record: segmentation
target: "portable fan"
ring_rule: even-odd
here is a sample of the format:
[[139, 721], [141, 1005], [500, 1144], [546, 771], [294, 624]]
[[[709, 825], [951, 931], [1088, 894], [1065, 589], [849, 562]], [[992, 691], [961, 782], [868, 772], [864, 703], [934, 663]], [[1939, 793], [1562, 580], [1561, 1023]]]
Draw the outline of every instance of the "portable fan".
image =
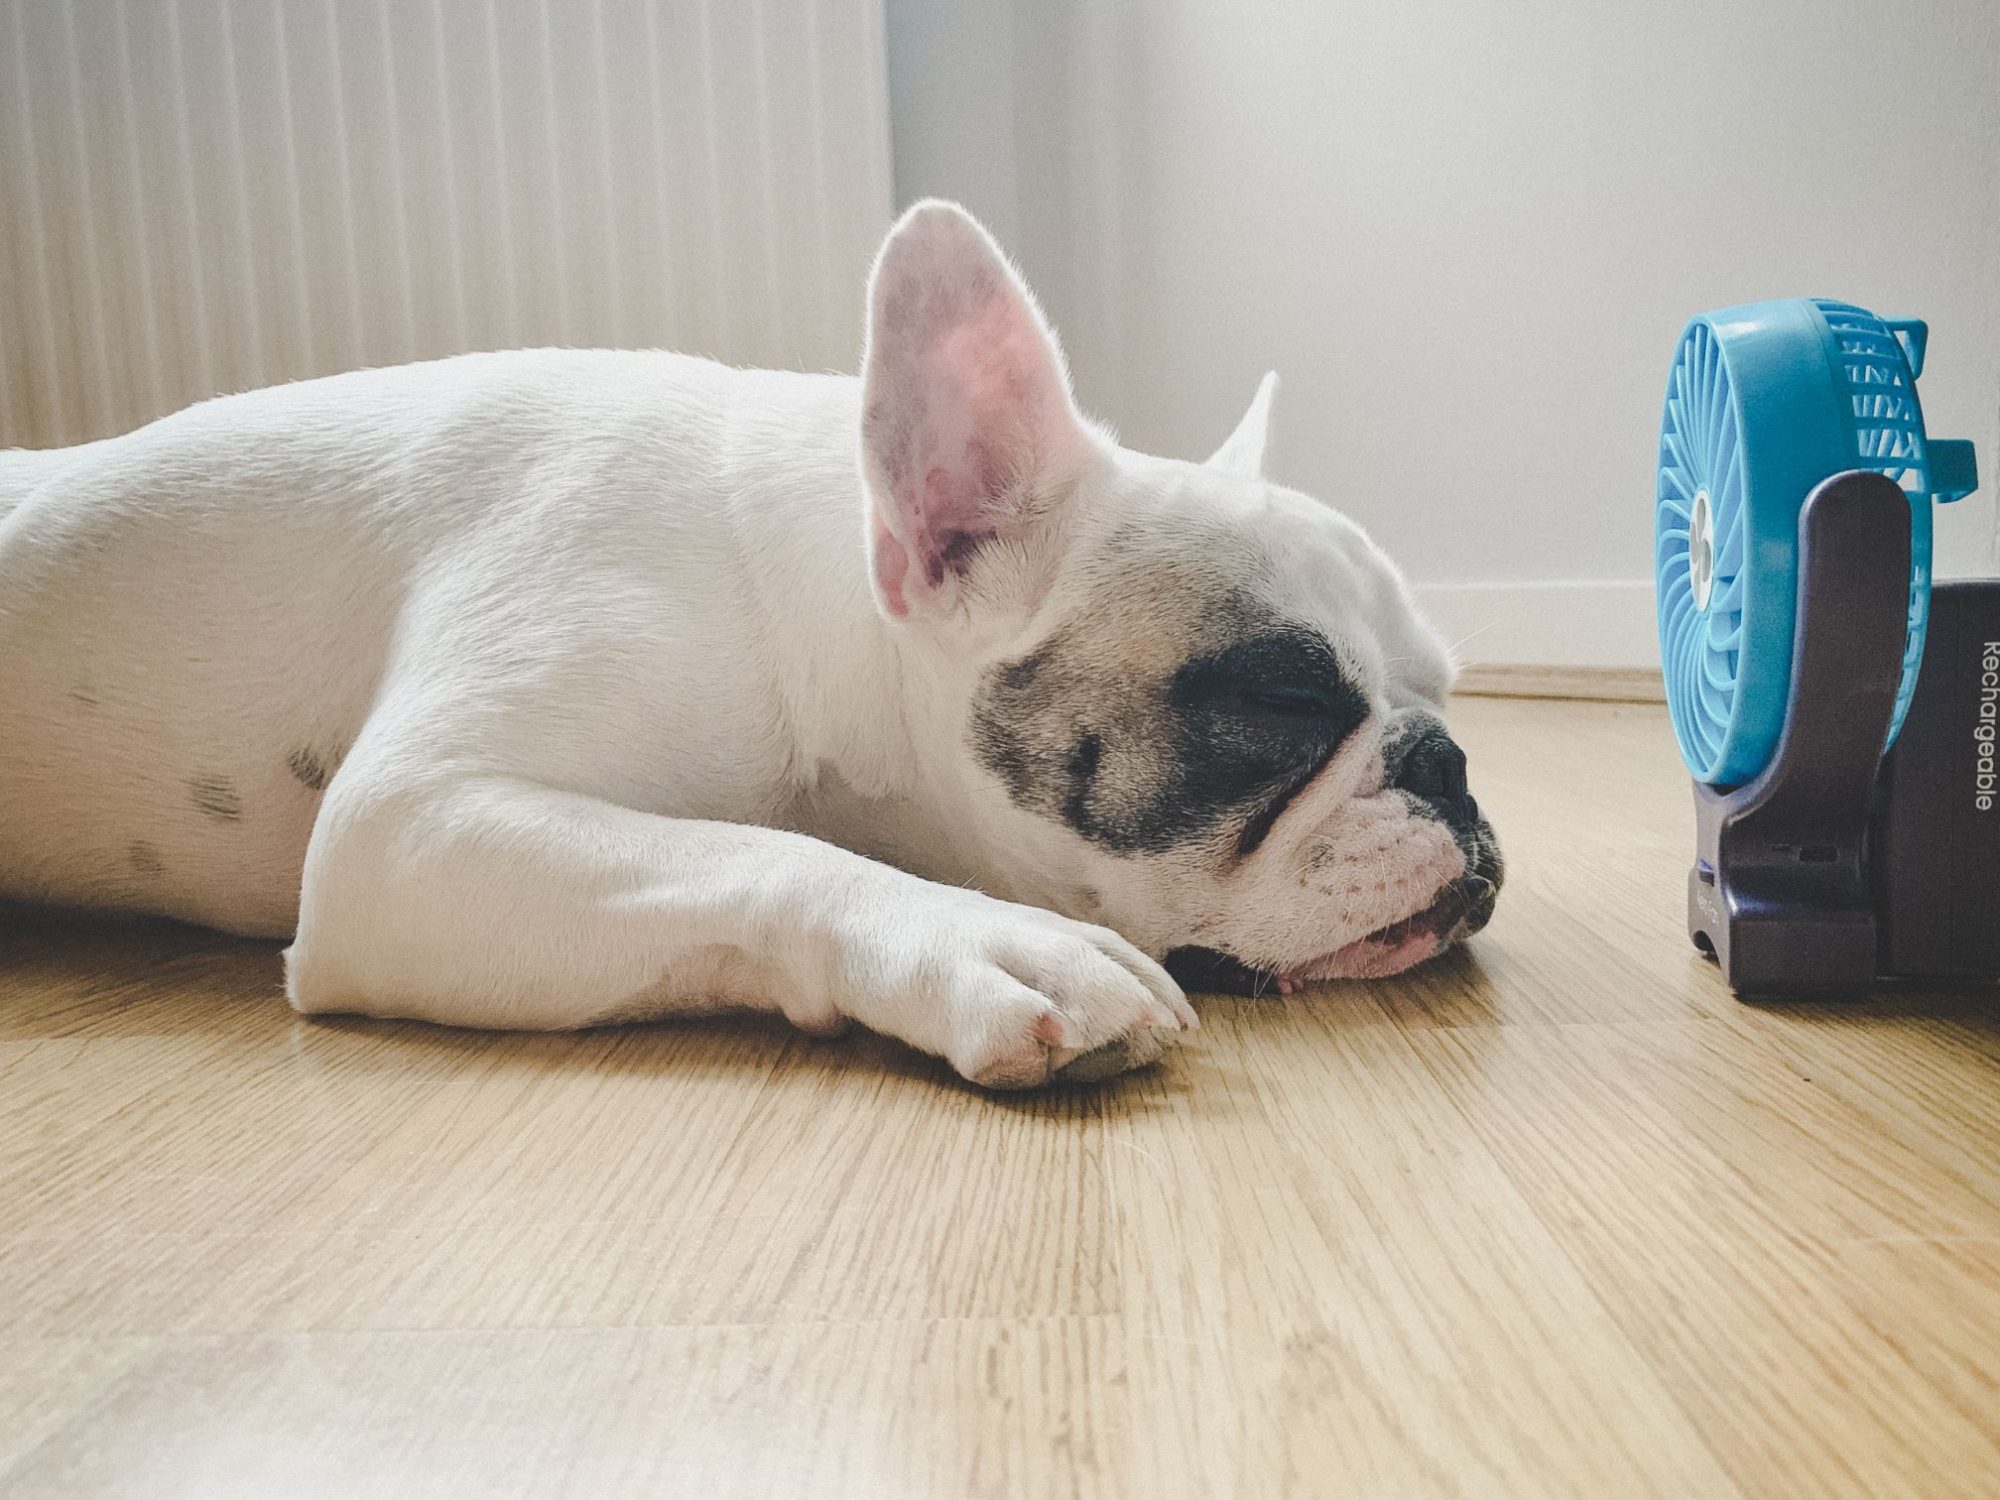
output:
[[2000, 579], [1932, 584], [1931, 503], [1965, 496], [1975, 485], [1973, 445], [1928, 438], [1916, 390], [1928, 338], [1923, 322], [1883, 320], [1851, 304], [1797, 298], [1725, 309], [1694, 318], [1679, 341], [1665, 398], [1654, 509], [1656, 598], [1667, 697], [1676, 736], [1694, 781], [1696, 855], [1687, 878], [1688, 933], [1740, 995], [1855, 990], [1883, 978], [1990, 982], [2000, 977]]
[[1908, 611], [1902, 677], [1889, 725], [1892, 742], [1908, 711], [1923, 653], [1930, 597], [1931, 503], [1957, 500], [1974, 488], [1972, 444], [1927, 438], [1915, 384], [1924, 364], [1927, 325], [1915, 320], [1887, 321], [1853, 305], [1821, 299], [1783, 299], [1723, 309], [1694, 318], [1684, 331], [1673, 362], [1662, 420], [1655, 512], [1656, 603], [1668, 703], [1682, 755], [1696, 780], [1724, 787], [1748, 781], [1767, 766], [1784, 724], [1798, 608], [1798, 542], [1800, 509], [1816, 484], [1844, 470], [1872, 470], [1893, 480], [1908, 496], [1911, 531]]

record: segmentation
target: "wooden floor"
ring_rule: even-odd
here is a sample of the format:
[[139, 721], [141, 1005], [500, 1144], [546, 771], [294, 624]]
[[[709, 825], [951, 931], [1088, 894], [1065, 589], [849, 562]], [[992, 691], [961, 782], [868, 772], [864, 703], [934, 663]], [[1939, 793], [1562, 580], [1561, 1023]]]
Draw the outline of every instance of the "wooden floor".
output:
[[170, 928], [123, 930], [15, 912], [0, 929], [0, 1496], [24, 1497], [735, 1496], [1913, 1496], [2000, 1495], [2000, 1009], [1991, 995], [1916, 994], [1784, 1009], [1740, 1007], [1684, 942], [1680, 917], [1689, 802], [1658, 708], [1472, 700], [1457, 715], [1513, 869], [1495, 921], [1469, 952], [1411, 977], [1290, 999], [1203, 1001], [1204, 1027], [1165, 1068], [1096, 1090], [989, 1099], [878, 1040], [814, 1043], [752, 1021], [531, 1038], [297, 1019], [281, 1003], [276, 949]]

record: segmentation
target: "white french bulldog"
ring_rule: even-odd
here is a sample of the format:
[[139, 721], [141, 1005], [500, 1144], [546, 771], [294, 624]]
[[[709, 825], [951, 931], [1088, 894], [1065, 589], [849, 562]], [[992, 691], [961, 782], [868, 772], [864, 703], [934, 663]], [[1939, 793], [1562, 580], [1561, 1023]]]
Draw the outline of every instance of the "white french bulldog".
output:
[[169, 915], [245, 935], [290, 936], [285, 985], [295, 1008], [502, 1028], [564, 1028], [740, 1005], [773, 1009], [814, 1034], [859, 1021], [996, 1088], [1098, 1076], [1151, 1062], [1195, 1017], [1168, 968], [1200, 987], [1276, 988], [1407, 968], [1484, 924], [1501, 878], [1498, 851], [1439, 718], [1452, 667], [1391, 564], [1353, 523], [1260, 475], [1273, 379], [1207, 465], [1132, 453], [1078, 415], [1058, 348], [1026, 289], [980, 226], [953, 204], [924, 202], [894, 226], [874, 268], [861, 378], [746, 371], [668, 353], [539, 351], [473, 355], [218, 398], [111, 441], [0, 458], [0, 894]]

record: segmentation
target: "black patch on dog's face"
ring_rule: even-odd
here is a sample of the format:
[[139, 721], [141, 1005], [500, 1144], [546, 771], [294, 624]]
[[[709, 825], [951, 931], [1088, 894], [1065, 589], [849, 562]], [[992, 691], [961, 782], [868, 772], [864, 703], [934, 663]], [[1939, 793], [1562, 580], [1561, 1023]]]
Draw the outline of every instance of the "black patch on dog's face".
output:
[[1237, 602], [1209, 612], [1210, 637], [1173, 665], [1144, 666], [1133, 661], [1160, 651], [1123, 651], [1115, 629], [1087, 617], [1066, 627], [1030, 656], [990, 669], [977, 694], [970, 723], [973, 750], [1018, 805], [1058, 819], [1086, 838], [1120, 853], [1154, 853], [1236, 831], [1236, 853], [1251, 853], [1282, 810], [1369, 714], [1367, 698], [1344, 674], [1329, 643], [1317, 632]]

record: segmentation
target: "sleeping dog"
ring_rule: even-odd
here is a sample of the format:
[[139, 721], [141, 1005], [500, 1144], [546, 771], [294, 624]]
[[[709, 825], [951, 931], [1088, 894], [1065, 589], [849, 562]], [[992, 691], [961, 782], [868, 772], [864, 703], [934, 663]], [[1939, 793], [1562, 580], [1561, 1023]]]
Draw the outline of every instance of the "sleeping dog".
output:
[[1452, 667], [1393, 566], [1355, 524], [1260, 475], [1274, 379], [1206, 464], [1130, 452], [1077, 412], [1060, 350], [1026, 288], [980, 226], [953, 204], [926, 202], [893, 227], [873, 269], [860, 378], [741, 370], [665, 352], [537, 351], [470, 355], [218, 398], [113, 440], [0, 458], [0, 894], [169, 915], [240, 934], [287, 937], [285, 988], [295, 1008], [499, 1028], [565, 1028], [723, 1007], [772, 1008], [814, 1034], [860, 1022], [995, 1088], [1100, 1076], [1153, 1061], [1195, 1019], [1179, 985], [1259, 989], [1398, 972], [1482, 926], [1500, 884], [1500, 858], [1440, 715]]

